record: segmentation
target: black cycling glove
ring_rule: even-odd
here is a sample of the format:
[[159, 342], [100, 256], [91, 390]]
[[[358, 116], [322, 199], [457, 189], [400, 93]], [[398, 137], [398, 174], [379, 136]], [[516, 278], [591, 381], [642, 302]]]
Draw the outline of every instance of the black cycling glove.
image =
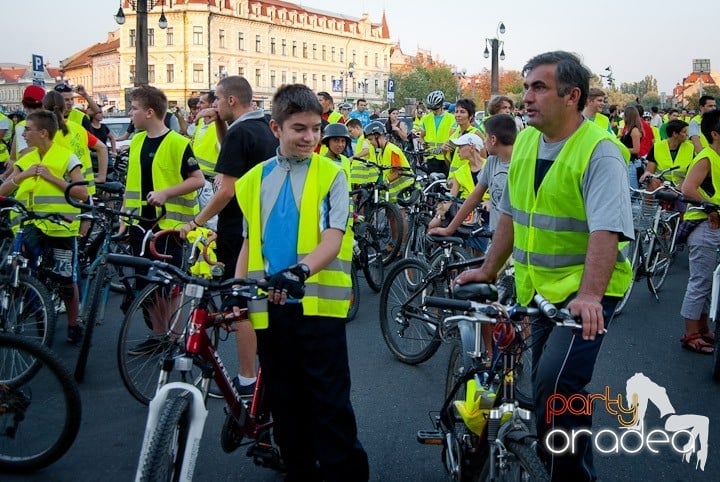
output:
[[281, 291], [286, 291], [288, 297], [300, 299], [304, 296], [305, 292], [304, 282], [307, 278], [307, 269], [302, 266], [303, 265], [296, 264], [271, 276], [268, 280], [268, 288]]
[[240, 295], [239, 291], [234, 290], [231, 295], [224, 299], [221, 306], [221, 311], [229, 311], [236, 307], [242, 308], [247, 308], [247, 299]]

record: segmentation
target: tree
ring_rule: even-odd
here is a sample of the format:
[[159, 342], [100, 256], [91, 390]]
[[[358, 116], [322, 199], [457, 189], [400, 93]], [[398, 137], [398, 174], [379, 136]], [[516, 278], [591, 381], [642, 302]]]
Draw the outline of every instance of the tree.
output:
[[406, 98], [414, 98], [420, 101], [424, 101], [427, 95], [432, 91], [439, 90], [443, 91], [448, 101], [453, 101], [459, 94], [458, 81], [453, 74], [450, 68], [443, 66], [439, 67], [435, 66], [419, 66], [414, 69], [404, 73], [399, 73], [395, 74], [395, 104], [401, 106], [403, 105]]
[[[686, 107], [689, 109], [698, 110], [699, 108], [699, 102], [700, 94], [701, 93], [697, 92], [687, 98], [687, 103]], [[703, 95], [710, 95], [716, 98], [720, 98], [720, 88], [716, 85], [709, 85], [703, 87]]]

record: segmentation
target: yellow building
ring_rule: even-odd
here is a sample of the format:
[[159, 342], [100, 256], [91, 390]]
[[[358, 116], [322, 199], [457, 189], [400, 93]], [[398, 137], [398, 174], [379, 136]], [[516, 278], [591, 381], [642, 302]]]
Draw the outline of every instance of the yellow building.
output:
[[[383, 103], [390, 69], [391, 42], [385, 15], [380, 23], [373, 23], [367, 14], [357, 18], [282, 1], [242, 0], [178, 0], [162, 7], [157, 4], [148, 14], [148, 82], [165, 91], [171, 104], [184, 105], [188, 97], [213, 88], [221, 78], [230, 75], [242, 75], [248, 79], [261, 106], [269, 108], [269, 101], [277, 88], [284, 83], [302, 83], [317, 91], [329, 91], [337, 102], [365, 97], [372, 104]], [[128, 0], [124, 0], [122, 6], [127, 19], [117, 33], [119, 58], [113, 95], [108, 93], [107, 79], [114, 77], [104, 71], [102, 89], [110, 105], [125, 106], [125, 92], [133, 86], [135, 67], [136, 16]], [[110, 51], [92, 57], [97, 64], [102, 58], [106, 69]], [[158, 22], [163, 11], [168, 23], [167, 29], [159, 29]], [[91, 93], [97, 76], [97, 66], [93, 68], [93, 80], [85, 83]], [[65, 75], [75, 83], [72, 69], [66, 69]]]

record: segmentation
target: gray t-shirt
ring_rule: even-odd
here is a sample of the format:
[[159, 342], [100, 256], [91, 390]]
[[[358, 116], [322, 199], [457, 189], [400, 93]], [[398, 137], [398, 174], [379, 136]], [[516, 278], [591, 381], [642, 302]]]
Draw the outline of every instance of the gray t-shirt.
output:
[[489, 228], [494, 231], [496, 227], [499, 217], [498, 206], [501, 200], [507, 181], [507, 177], [509, 162], [503, 162], [497, 155], [490, 155], [487, 159], [478, 179], [478, 183], [486, 187], [490, 198], [490, 209]]
[[690, 122], [688, 126], [688, 131], [687, 133], [688, 139], [693, 137], [694, 136], [699, 136], [701, 135], [700, 124], [693, 118]]
[[[592, 154], [583, 180], [582, 191], [589, 232], [600, 231], [616, 232], [621, 234], [621, 240], [632, 240], [634, 236], [632, 213], [630, 202], [627, 170], [627, 166], [618, 147], [610, 139], [599, 142]], [[555, 161], [567, 139], [554, 143], [546, 143], [541, 135], [538, 152], [538, 158]], [[499, 211], [512, 216], [508, 184], [498, 207]]]

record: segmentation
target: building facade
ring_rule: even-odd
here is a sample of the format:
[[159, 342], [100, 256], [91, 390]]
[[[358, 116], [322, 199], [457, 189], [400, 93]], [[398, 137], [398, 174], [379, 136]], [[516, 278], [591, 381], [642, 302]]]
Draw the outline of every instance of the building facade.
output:
[[[391, 41], [385, 15], [380, 23], [373, 23], [367, 15], [355, 18], [280, 1], [242, 0], [178, 0], [162, 7], [156, 6], [149, 11], [147, 20], [148, 82], [166, 92], [171, 105], [184, 105], [189, 97], [213, 88], [221, 78], [230, 75], [241, 75], [247, 78], [261, 107], [268, 108], [276, 88], [287, 83], [302, 83], [317, 91], [329, 91], [337, 102], [365, 97], [373, 105], [383, 104], [390, 70]], [[136, 41], [136, 15], [128, 0], [123, 0], [126, 21], [101, 48], [91, 48], [63, 61], [64, 75], [74, 84], [83, 83], [90, 92], [106, 104], [122, 109], [126, 107], [125, 96], [134, 84]], [[158, 24], [161, 13], [167, 17], [167, 29], [159, 29]], [[86, 69], [89, 65], [91, 72], [89, 80]], [[117, 47], [112, 49], [113, 39], [117, 42]]]
[[[33, 83], [33, 72], [30, 63], [26, 65], [12, 64], [0, 64], [0, 110], [4, 112], [11, 112], [17, 110], [22, 110], [21, 100], [25, 88]], [[44, 81], [46, 89], [51, 89], [60, 78], [60, 68], [45, 65]]]

